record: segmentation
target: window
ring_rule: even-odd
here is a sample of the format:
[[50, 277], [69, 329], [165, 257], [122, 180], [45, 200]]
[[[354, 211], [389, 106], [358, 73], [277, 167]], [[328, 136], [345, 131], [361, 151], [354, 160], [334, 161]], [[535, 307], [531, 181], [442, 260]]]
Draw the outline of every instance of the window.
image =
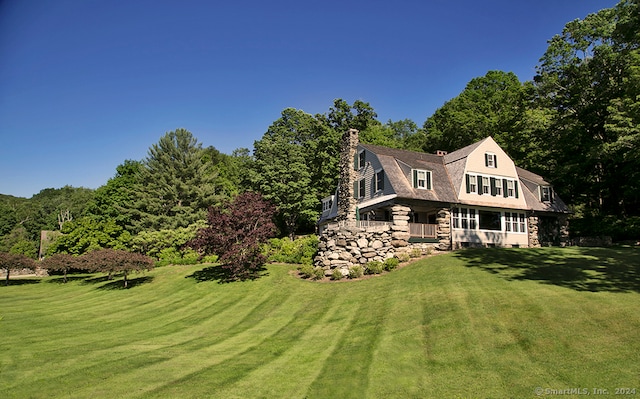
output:
[[509, 232], [522, 233], [526, 233], [526, 224], [525, 222], [526, 218], [524, 213], [517, 213], [505, 212], [505, 231]]
[[453, 227], [456, 228], [460, 228], [459, 209], [457, 208], [453, 208]]
[[468, 229], [475, 230], [477, 227], [477, 214], [475, 209], [465, 208], [453, 208], [453, 227], [456, 228]]
[[385, 171], [381, 170], [377, 172], [376, 171], [375, 180], [375, 191], [383, 191], [384, 189], [384, 172]]
[[507, 180], [507, 196], [510, 197], [515, 197], [515, 181], [513, 180]]
[[353, 185], [354, 185], [354, 198], [359, 199], [357, 198], [361, 198], [365, 196], [365, 191], [366, 187], [364, 178], [360, 180], [356, 181], [355, 181]]
[[364, 167], [366, 162], [366, 153], [363, 149], [362, 151], [358, 152], [354, 158], [354, 170], [358, 170]]
[[485, 194], [489, 194], [490, 192], [490, 181], [489, 177], [484, 177], [483, 175], [482, 180], [482, 193]]
[[489, 153], [485, 153], [485, 166], [489, 168], [497, 168], [497, 158], [495, 154], [491, 153], [487, 152]]
[[552, 188], [549, 186], [545, 186], [541, 187], [541, 201], [544, 202], [551, 202], [552, 198]]
[[477, 193], [477, 176], [468, 174], [466, 176], [466, 181], [467, 193]]
[[501, 214], [502, 213], [498, 212], [480, 210], [478, 211], [479, 219], [479, 228], [482, 230], [498, 230], [498, 231], [502, 230], [501, 221]]
[[431, 183], [431, 171], [422, 170], [418, 170], [414, 169], [412, 172], [413, 178], [413, 187], [420, 189], [426, 189], [430, 190], [432, 186]]
[[332, 208], [333, 202], [333, 198], [329, 198], [331, 199], [327, 199], [323, 200], [322, 204], [322, 208], [323, 212], [327, 212], [328, 211]]
[[492, 195], [497, 196], [502, 196], [503, 188], [503, 186], [502, 179], [498, 178], [494, 178], [496, 179], [493, 179], [492, 191]]

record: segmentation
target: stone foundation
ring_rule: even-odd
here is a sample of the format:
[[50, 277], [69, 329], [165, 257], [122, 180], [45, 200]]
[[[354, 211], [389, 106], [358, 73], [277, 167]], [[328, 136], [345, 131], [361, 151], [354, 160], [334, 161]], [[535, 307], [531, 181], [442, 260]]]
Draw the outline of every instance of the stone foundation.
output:
[[334, 269], [339, 269], [343, 275], [348, 275], [350, 266], [359, 265], [365, 266], [369, 261], [378, 261], [383, 262], [387, 259], [396, 257], [402, 253], [409, 253], [416, 248], [423, 252], [435, 249], [446, 250], [450, 249], [449, 210], [442, 211], [442, 216], [447, 221], [439, 228], [438, 235], [442, 242], [438, 243], [410, 243], [409, 223], [411, 208], [401, 205], [395, 205], [390, 209], [392, 221], [387, 224], [377, 224], [367, 227], [358, 227], [358, 222], [347, 222], [331, 224], [326, 227], [319, 238], [318, 253], [314, 259], [314, 265], [325, 269], [325, 275], [331, 275]]
[[347, 227], [329, 226], [320, 237], [320, 242], [318, 248], [318, 253], [314, 260], [315, 266], [322, 267], [325, 271], [325, 275], [331, 275], [333, 269], [339, 268], [344, 275], [348, 275], [350, 267], [354, 265], [364, 265], [371, 261], [384, 261], [395, 256], [395, 248], [392, 244], [392, 233], [391, 226], [387, 226], [365, 229], [354, 227]]

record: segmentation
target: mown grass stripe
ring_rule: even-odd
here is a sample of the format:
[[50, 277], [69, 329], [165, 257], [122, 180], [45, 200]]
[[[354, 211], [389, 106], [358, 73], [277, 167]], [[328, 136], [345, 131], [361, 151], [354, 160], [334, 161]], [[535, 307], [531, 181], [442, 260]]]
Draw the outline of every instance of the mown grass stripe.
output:
[[272, 362], [288, 351], [291, 345], [300, 339], [306, 331], [316, 324], [327, 312], [331, 307], [331, 302], [325, 303], [310, 303], [306, 302], [304, 307], [298, 310], [288, 323], [257, 344], [229, 359], [217, 364], [202, 368], [178, 379], [173, 380], [149, 393], [148, 397], [175, 397], [177, 390], [182, 390], [186, 386], [195, 387], [191, 393], [196, 397], [217, 397], [217, 389], [240, 380], [254, 370]]
[[385, 293], [375, 293], [362, 297], [349, 327], [344, 331], [331, 355], [326, 359], [322, 370], [307, 392], [306, 397], [312, 398], [365, 397], [369, 380], [369, 371], [375, 349], [380, 337], [381, 328], [387, 313], [388, 303]]

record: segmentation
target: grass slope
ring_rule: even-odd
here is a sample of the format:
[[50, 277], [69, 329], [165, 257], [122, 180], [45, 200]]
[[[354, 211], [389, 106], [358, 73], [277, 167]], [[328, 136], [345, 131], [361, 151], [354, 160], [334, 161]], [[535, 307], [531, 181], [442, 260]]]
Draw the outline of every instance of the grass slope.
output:
[[534, 388], [565, 389], [577, 387], [608, 389], [612, 394], [617, 387], [640, 388], [640, 251], [636, 249], [541, 249], [470, 250], [429, 258], [380, 277], [360, 281], [329, 283], [303, 281], [290, 276], [291, 266], [271, 265], [266, 276], [254, 281], [226, 284], [203, 280], [202, 266], [161, 267], [135, 281], [132, 289], [123, 290], [101, 278], [80, 277], [63, 286], [55, 276], [36, 283], [0, 287], [0, 397], [5, 398], [304, 398], [534, 397]]

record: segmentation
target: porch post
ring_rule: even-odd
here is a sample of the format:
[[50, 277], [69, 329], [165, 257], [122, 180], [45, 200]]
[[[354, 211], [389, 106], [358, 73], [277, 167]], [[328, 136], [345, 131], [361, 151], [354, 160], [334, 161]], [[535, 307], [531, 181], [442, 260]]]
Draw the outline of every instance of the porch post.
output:
[[438, 246], [440, 250], [446, 251], [451, 250], [452, 246], [451, 227], [451, 213], [449, 208], [440, 208], [437, 213], [436, 218], [437, 228], [436, 235], [439, 242]]
[[403, 205], [394, 205], [391, 209], [392, 221], [393, 223], [391, 227], [392, 231], [392, 245], [395, 247], [405, 247], [408, 245], [408, 241], [410, 237], [409, 228], [409, 224], [411, 208]]
[[529, 247], [536, 248], [541, 247], [539, 233], [539, 217], [531, 215], [528, 218], [528, 229]]

